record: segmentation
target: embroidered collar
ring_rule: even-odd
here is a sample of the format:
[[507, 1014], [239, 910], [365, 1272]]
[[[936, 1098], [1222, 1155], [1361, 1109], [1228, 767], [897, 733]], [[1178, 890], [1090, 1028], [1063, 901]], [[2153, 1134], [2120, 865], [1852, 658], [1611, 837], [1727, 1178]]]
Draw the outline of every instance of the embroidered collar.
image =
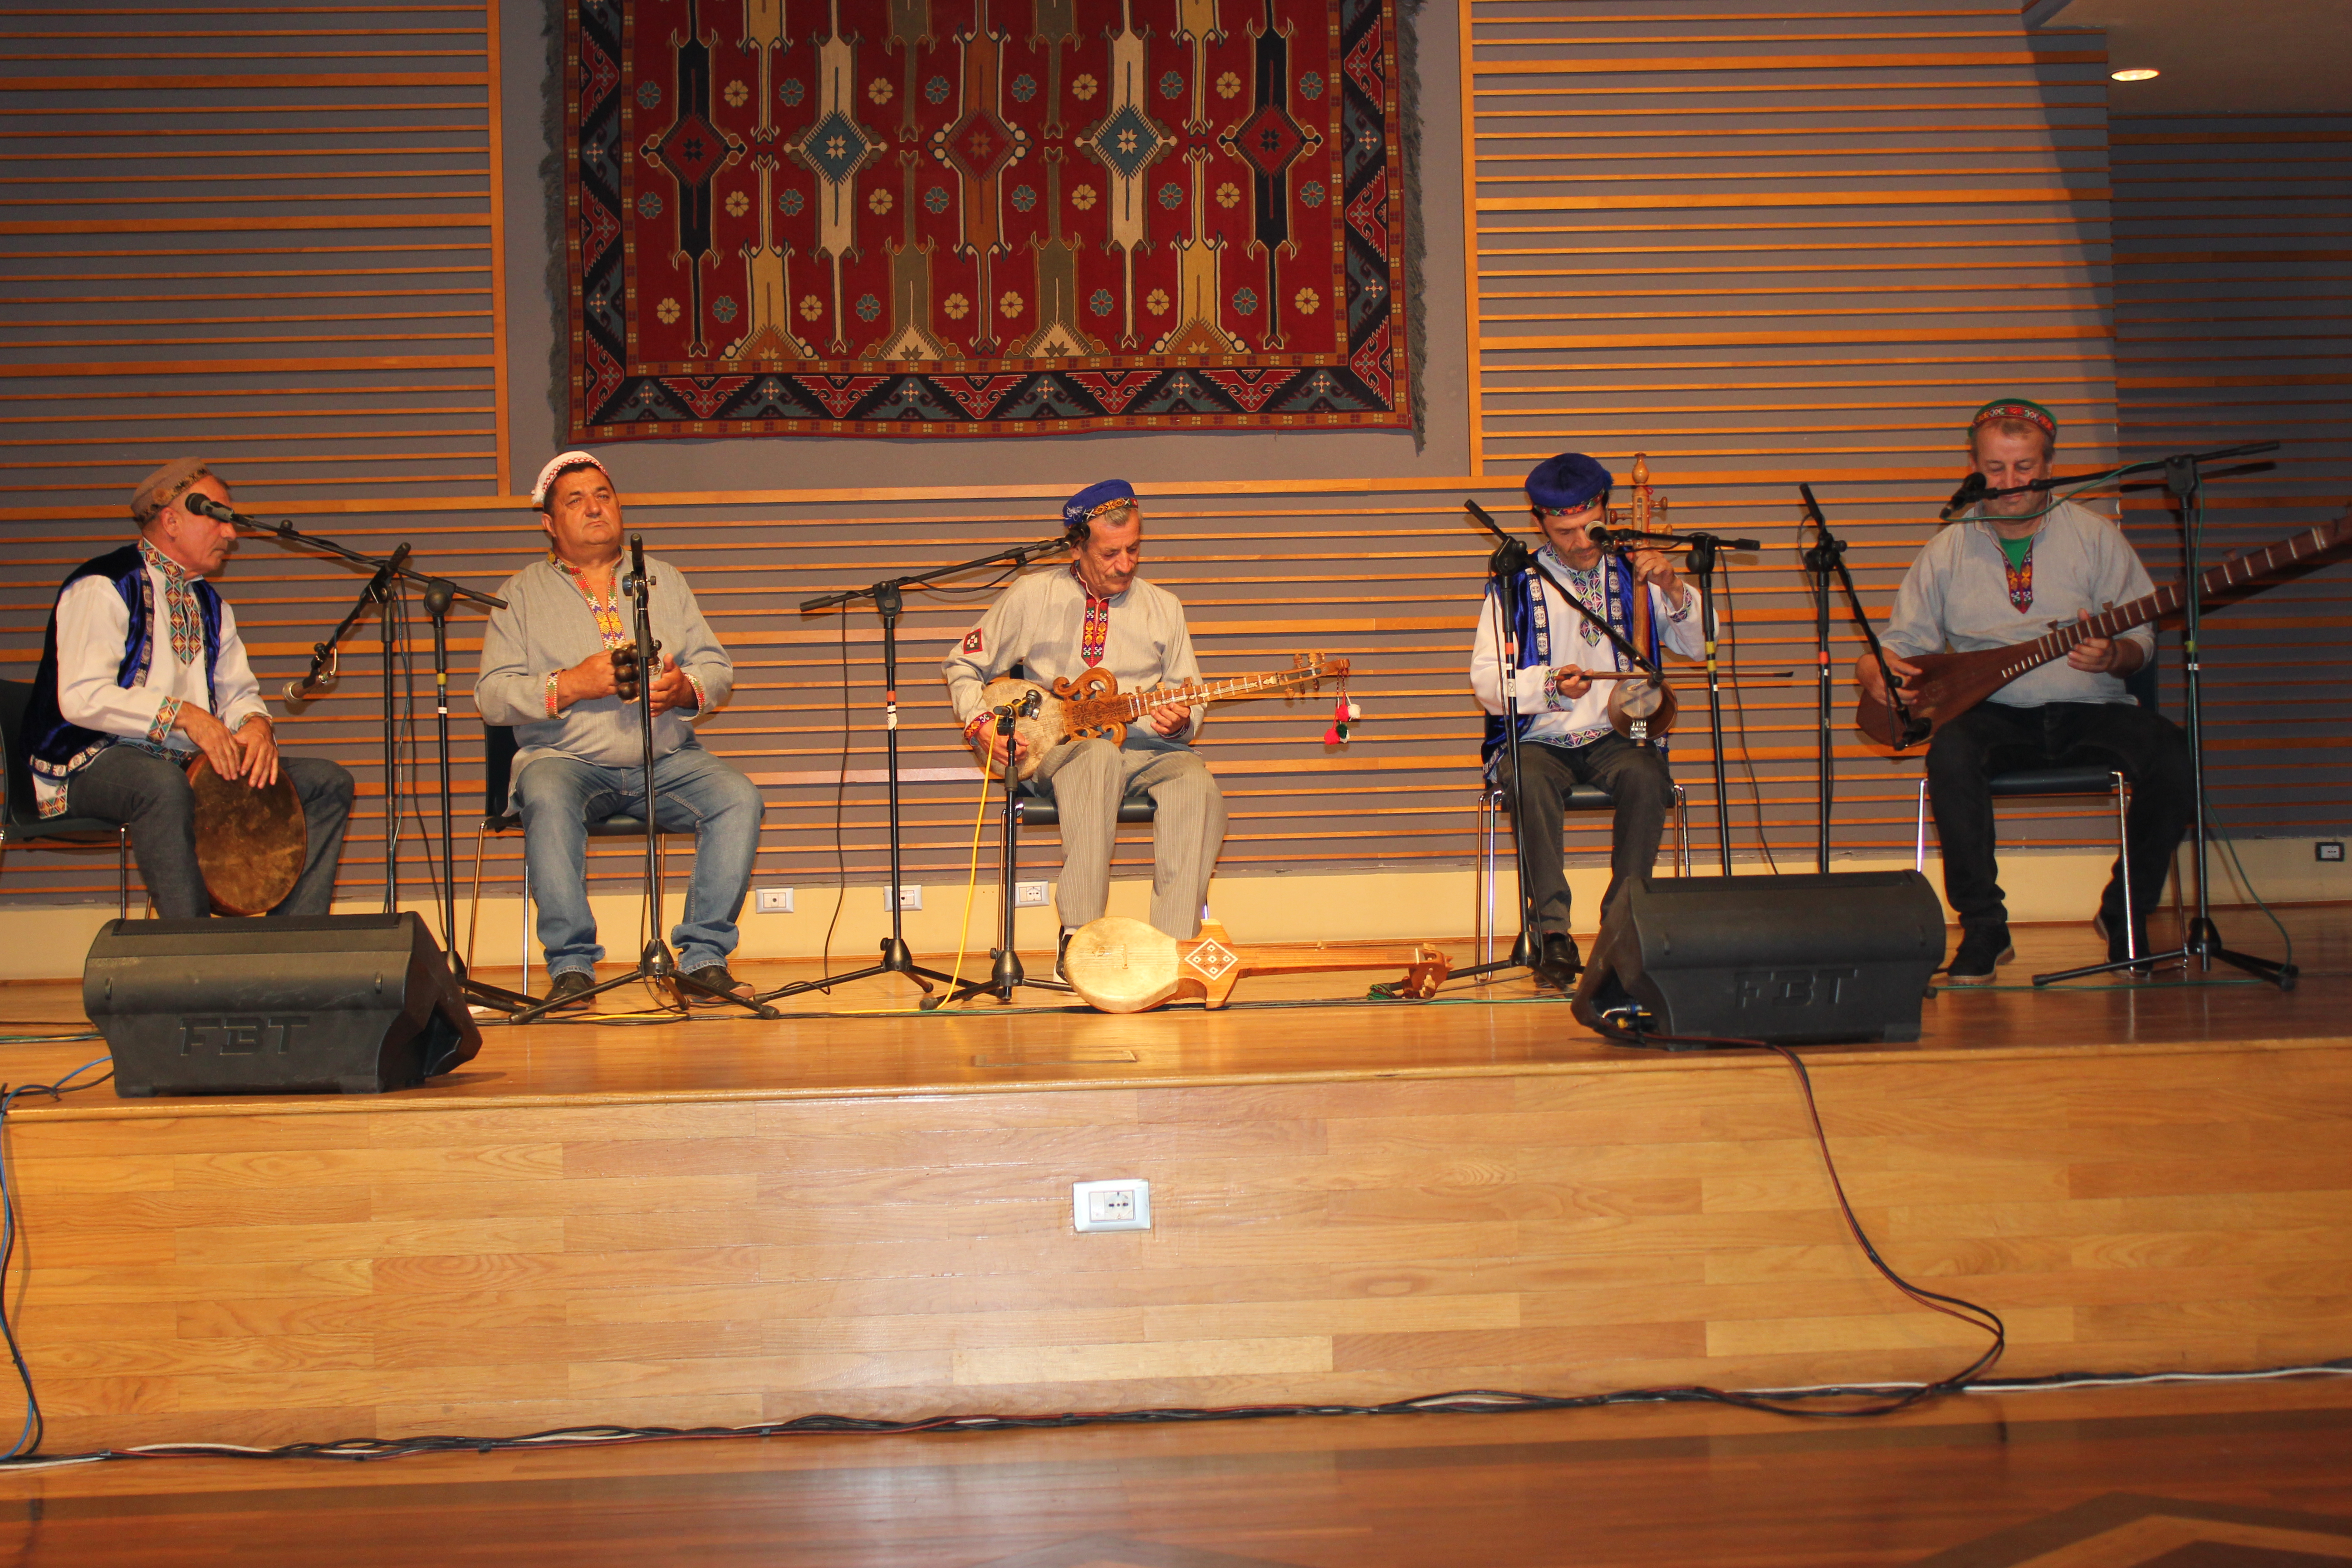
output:
[[[546, 553], [549, 563], [566, 575], [583, 584], [589, 575], [589, 569], [577, 566], [562, 558], [551, 547]], [[617, 558], [613, 564], [613, 574], [617, 586], [619, 563]]]
[[184, 588], [200, 578], [154, 547], [147, 538], [142, 536], [136, 542], [143, 560], [162, 574], [167, 585], [173, 588]]

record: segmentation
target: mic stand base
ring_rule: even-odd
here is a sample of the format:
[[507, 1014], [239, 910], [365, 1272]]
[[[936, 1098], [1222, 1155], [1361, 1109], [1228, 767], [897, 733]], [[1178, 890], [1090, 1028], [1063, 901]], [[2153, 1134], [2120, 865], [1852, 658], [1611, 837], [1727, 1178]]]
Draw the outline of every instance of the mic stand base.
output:
[[931, 987], [925, 982], [935, 981], [944, 984], [955, 983], [952, 975], [916, 964], [904, 940], [895, 935], [882, 940], [878, 963], [856, 971], [794, 983], [756, 994], [753, 1000], [761, 1004], [794, 995], [893, 973], [908, 977], [928, 993]]
[[2034, 987], [2084, 976], [2178, 963], [2185, 970], [2193, 960], [2201, 973], [2210, 973], [2217, 960], [2261, 980], [2274, 984], [2283, 992], [2294, 990], [2299, 975], [2299, 966], [2245, 954], [2223, 947], [2218, 928], [2209, 917], [2192, 917], [2183, 945], [2134, 959], [2128, 958], [2032, 976]]
[[[760, 1018], [772, 1020], [780, 1016], [756, 1000], [719, 990], [677, 970], [675, 959], [663, 940], [657, 936], [647, 942], [635, 967], [564, 999], [567, 1006], [629, 984], [644, 981], [667, 981], [682, 994], [689, 992], [742, 1007]], [[509, 1023], [518, 1025], [535, 1021], [556, 1005], [553, 998], [541, 1000], [515, 1013]]]
[[1480, 978], [1517, 969], [1536, 973], [1539, 956], [1532, 931], [1523, 928], [1507, 958], [1484, 964], [1451, 971], [1448, 981]]

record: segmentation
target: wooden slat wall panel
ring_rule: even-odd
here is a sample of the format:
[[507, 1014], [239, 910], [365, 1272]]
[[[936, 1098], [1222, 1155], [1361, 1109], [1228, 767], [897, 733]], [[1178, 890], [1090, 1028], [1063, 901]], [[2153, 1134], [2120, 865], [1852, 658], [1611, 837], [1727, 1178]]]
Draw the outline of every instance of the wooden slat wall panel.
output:
[[[2266, 469], [2212, 483], [2204, 533], [2209, 559], [2344, 513], [2352, 494], [2352, 116], [2116, 120], [2113, 140], [2117, 391], [2123, 450], [2133, 460], [2274, 438], [2283, 444]], [[2225, 826], [2261, 836], [2302, 837], [2341, 830], [2352, 748], [2339, 671], [2351, 639], [2352, 583], [2327, 573], [2211, 619], [2206, 631], [2205, 696], [2214, 805]], [[2166, 494], [2152, 488], [2126, 498], [2126, 526], [2152, 567], [2181, 561], [2180, 523]], [[2179, 662], [2166, 663], [2168, 705], [2179, 700]]]
[[[1482, 472], [1502, 479], [1563, 447], [1593, 451], [1622, 475], [1644, 450], [1681, 525], [1762, 539], [1762, 553], [1734, 558], [1731, 637], [1745, 669], [1731, 682], [1754, 775], [1732, 774], [1738, 850], [1756, 853], [1759, 819], [1782, 866], [1810, 867], [1816, 821], [1811, 602], [1800, 563], [1796, 483], [1811, 480], [1843, 537], [1867, 604], [1879, 617], [1965, 462], [1959, 449], [1967, 415], [1991, 395], [2019, 389], [2051, 404], [2064, 423], [2068, 462], [2096, 468], [2114, 448], [2103, 54], [2097, 35], [2026, 35], [2014, 8], [1891, 4], [1832, 10], [1759, 0], [1722, 5], [1482, 0], [1465, 84], [1475, 304], [1474, 447]], [[1847, 724], [1854, 638], [1839, 612], [1836, 847], [1840, 852], [1908, 848], [1918, 765], [1874, 756]], [[2095, 843], [2103, 825], [2054, 801], [2004, 808], [2011, 837], [2053, 843]], [[1693, 678], [1676, 748], [1676, 774], [1706, 798], [1704, 684]]]

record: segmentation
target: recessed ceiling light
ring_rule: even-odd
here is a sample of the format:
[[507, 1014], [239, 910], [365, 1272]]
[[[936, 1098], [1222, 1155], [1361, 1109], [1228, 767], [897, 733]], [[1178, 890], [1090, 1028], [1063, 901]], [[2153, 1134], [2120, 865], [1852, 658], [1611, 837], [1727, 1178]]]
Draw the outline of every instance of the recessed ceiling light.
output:
[[2160, 73], [2155, 68], [2139, 68], [2116, 70], [2111, 73], [2111, 79], [2122, 82], [2137, 82], [2157, 79]]

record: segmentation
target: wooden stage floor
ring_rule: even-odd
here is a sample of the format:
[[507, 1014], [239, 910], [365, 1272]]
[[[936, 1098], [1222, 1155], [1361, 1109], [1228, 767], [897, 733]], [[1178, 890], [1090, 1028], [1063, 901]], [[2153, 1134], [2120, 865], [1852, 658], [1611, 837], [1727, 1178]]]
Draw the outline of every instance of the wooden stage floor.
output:
[[[495, 1436], [576, 1423], [740, 1426], [822, 1412], [881, 1418], [1256, 1404], [1375, 1404], [1470, 1386], [1577, 1394], [1695, 1382], [1741, 1387], [1945, 1376], [1977, 1353], [1977, 1332], [1921, 1310], [1871, 1273], [1843, 1226], [1789, 1067], [1759, 1052], [1637, 1052], [1602, 1043], [1523, 981], [1429, 1004], [1351, 1001], [1376, 974], [1245, 983], [1243, 1005], [1112, 1017], [1062, 1005], [920, 1015], [897, 978], [844, 990], [787, 1020], [607, 1021], [488, 1028], [482, 1056], [448, 1080], [394, 1096], [116, 1100], [108, 1089], [16, 1104], [5, 1152], [23, 1225], [11, 1302], [49, 1420], [49, 1450], [198, 1439], [268, 1444], [437, 1431]], [[2009, 1325], [2004, 1373], [2246, 1369], [2346, 1354], [2352, 1338], [2352, 922], [2330, 907], [2285, 912], [2306, 977], [2291, 994], [2231, 975], [2025, 989], [2024, 975], [2095, 955], [2082, 928], [2021, 929], [2016, 985], [1937, 992], [1916, 1045], [1808, 1048], [1828, 1140], [1860, 1219], [1899, 1270], [1998, 1310]], [[1125, 1175], [1153, 1184], [1150, 1233], [1074, 1235], [1070, 1183]], [[6, 1082], [39, 1082], [101, 1053], [91, 1041], [0, 1046]], [[78, 1021], [72, 986], [0, 990], [7, 1033]], [[2224, 930], [2248, 950], [2280, 951], [2258, 913], [2229, 911]], [[772, 984], [809, 966], [754, 966]]]

